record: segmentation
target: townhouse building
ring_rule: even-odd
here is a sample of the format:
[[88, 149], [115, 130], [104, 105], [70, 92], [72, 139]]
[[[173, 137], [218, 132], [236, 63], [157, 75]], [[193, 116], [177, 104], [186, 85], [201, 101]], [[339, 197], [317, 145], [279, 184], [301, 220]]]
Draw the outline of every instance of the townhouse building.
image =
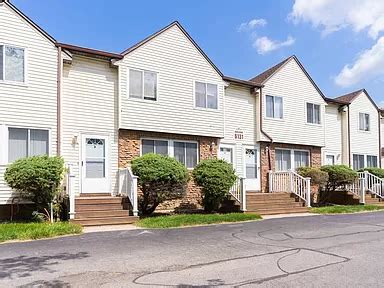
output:
[[[122, 194], [127, 181], [121, 171], [129, 168], [131, 160], [146, 153], [157, 153], [174, 157], [191, 171], [200, 160], [219, 157], [231, 163], [242, 181], [244, 192], [251, 197], [270, 191], [269, 174], [273, 172], [293, 170], [301, 166], [320, 166], [326, 164], [345, 164], [357, 169], [364, 167], [381, 165], [380, 110], [364, 89], [332, 99], [325, 96], [296, 57], [292, 56], [249, 80], [238, 79], [224, 75], [178, 22], [172, 23], [121, 53], [113, 53], [59, 43], [8, 1], [1, 0], [0, 6], [0, 100], [0, 217], [7, 215], [18, 194], [7, 186], [3, 178], [7, 165], [22, 157], [45, 154], [62, 156], [70, 170], [70, 188], [77, 198], [77, 217], [91, 217], [88, 212], [80, 212], [82, 205], [104, 207], [94, 217], [101, 220], [112, 215], [117, 219], [114, 223], [127, 222], [127, 211], [110, 212], [107, 204], [124, 202]], [[200, 207], [200, 189], [190, 180], [185, 198], [166, 203], [160, 208], [171, 210], [175, 208], [195, 209]]]

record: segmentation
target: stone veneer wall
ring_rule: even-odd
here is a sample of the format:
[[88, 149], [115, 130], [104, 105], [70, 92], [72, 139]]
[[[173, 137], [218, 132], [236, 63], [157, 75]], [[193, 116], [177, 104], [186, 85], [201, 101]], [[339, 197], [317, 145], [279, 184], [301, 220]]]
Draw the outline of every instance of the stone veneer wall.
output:
[[[218, 138], [199, 136], [165, 133], [131, 130], [119, 130], [119, 168], [127, 167], [134, 158], [140, 156], [141, 138], [154, 138], [174, 140], [195, 141], [199, 142], [199, 161], [206, 159], [215, 158], [217, 157], [217, 152]], [[165, 202], [158, 207], [158, 210], [169, 210], [180, 209], [191, 210], [201, 208], [201, 193], [200, 188], [196, 185], [192, 179], [191, 179], [188, 184], [186, 195], [183, 199], [170, 201]]]
[[268, 156], [268, 151], [267, 147], [269, 146], [270, 154], [270, 158], [272, 171], [275, 171], [275, 149], [278, 148], [294, 149], [309, 150], [310, 152], [310, 165], [313, 167], [321, 167], [321, 147], [310, 146], [289, 144], [277, 143], [260, 142], [260, 147], [261, 169], [261, 192], [268, 193], [268, 173], [269, 169]]

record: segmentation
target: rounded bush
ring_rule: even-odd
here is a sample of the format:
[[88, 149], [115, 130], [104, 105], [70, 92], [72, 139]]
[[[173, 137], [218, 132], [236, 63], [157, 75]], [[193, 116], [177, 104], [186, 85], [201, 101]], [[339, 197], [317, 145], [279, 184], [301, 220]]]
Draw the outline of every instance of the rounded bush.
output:
[[348, 184], [352, 184], [354, 180], [358, 177], [357, 172], [353, 170], [349, 167], [345, 165], [327, 165], [321, 167], [321, 170], [327, 173], [328, 173], [328, 186], [333, 188], [333, 190], [334, 190], [339, 187]]
[[182, 198], [185, 193], [185, 190], [188, 179], [188, 172], [184, 165], [173, 158], [157, 154], [150, 153], [134, 159], [131, 164], [132, 171], [134, 175], [138, 176], [138, 183], [140, 184], [142, 193], [139, 196], [139, 209], [142, 215], [149, 215], [154, 211], [158, 205], [167, 200]]
[[25, 199], [30, 200], [36, 204], [39, 209], [47, 208], [49, 203], [51, 203], [59, 190], [61, 182], [64, 176], [64, 162], [61, 157], [35, 156], [34, 157], [24, 158], [13, 162], [5, 171], [4, 178], [8, 186], [20, 193], [21, 197]]
[[324, 171], [323, 172], [320, 168], [312, 167], [301, 167], [297, 169], [297, 173], [304, 177], [310, 177], [311, 179], [311, 184], [322, 186], [324, 186], [328, 181], [328, 173]]
[[234, 171], [233, 166], [223, 160], [214, 159], [210, 159], [201, 161], [195, 168], [193, 172], [193, 176], [195, 181], [198, 185], [202, 187], [202, 201], [205, 211], [210, 212], [219, 210], [220, 203], [224, 200], [230, 189], [234, 184], [237, 178]]
[[384, 178], [384, 169], [376, 167], [366, 167], [368, 168], [364, 168], [357, 171], [360, 172], [362, 172], [367, 171], [372, 174], [380, 178]]

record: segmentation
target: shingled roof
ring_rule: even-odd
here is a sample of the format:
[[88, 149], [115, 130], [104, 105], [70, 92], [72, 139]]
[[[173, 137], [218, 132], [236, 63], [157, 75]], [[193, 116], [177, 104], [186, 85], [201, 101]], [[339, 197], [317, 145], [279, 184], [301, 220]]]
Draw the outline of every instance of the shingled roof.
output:
[[295, 57], [296, 56], [291, 56], [277, 64], [261, 73], [248, 81], [254, 82], [259, 85], [263, 85], [265, 81], [269, 78], [277, 71], [286, 63], [291, 59]]
[[364, 91], [364, 89], [360, 89], [360, 90], [355, 91], [335, 98], [335, 100], [337, 100], [348, 103], [350, 104], [360, 93]]

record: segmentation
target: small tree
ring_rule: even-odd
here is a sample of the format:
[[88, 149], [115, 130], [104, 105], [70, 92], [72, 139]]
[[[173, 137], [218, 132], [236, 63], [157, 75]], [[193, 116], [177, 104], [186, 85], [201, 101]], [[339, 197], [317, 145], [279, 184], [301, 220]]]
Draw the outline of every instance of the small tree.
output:
[[33, 156], [35, 157], [24, 158], [16, 161], [7, 168], [4, 177], [6, 183], [13, 189], [20, 193], [21, 197], [35, 203], [39, 212], [44, 211], [53, 200], [59, 190], [62, 179], [63, 181], [64, 171], [64, 162], [61, 157]]
[[362, 172], [367, 171], [372, 174], [380, 178], [384, 178], [384, 169], [379, 168], [375, 167], [366, 167], [368, 168], [364, 168], [357, 171], [360, 172]]
[[327, 165], [321, 167], [321, 170], [328, 174], [328, 180], [325, 186], [325, 188], [322, 192], [320, 196], [320, 203], [323, 204], [328, 198], [331, 193], [335, 193], [336, 189], [344, 188], [348, 184], [352, 184], [356, 180], [357, 176], [357, 172], [345, 165]]
[[193, 176], [197, 184], [202, 187], [202, 201], [205, 211], [207, 212], [218, 211], [220, 204], [224, 199], [228, 193], [230, 189], [234, 184], [237, 178], [234, 171], [233, 167], [228, 163], [222, 160], [214, 159], [210, 159], [201, 161], [196, 167], [193, 172]]
[[140, 213], [144, 215], [149, 215], [154, 212], [158, 205], [167, 200], [179, 199], [183, 197], [188, 179], [188, 172], [184, 165], [173, 158], [156, 154], [146, 154], [137, 158], [132, 161], [132, 171], [138, 178], [138, 183], [140, 184], [142, 193], [139, 197], [138, 201]]

